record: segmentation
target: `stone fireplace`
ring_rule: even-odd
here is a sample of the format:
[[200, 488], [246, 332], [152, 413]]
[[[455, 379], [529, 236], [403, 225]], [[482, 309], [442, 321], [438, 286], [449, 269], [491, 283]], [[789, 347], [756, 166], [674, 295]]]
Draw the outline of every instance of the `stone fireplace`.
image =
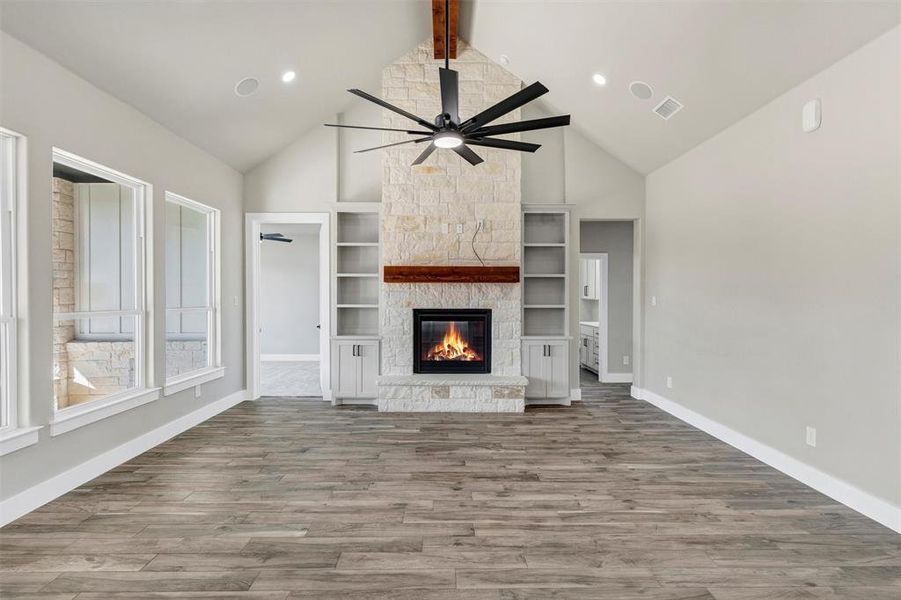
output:
[[[379, 410], [420, 411], [522, 412], [526, 380], [521, 373], [521, 284], [469, 282], [441, 283], [382, 283], [381, 288], [381, 374], [379, 381]], [[410, 144], [387, 149], [383, 155], [381, 237], [383, 265], [449, 266], [454, 265], [520, 266], [521, 258], [521, 157], [519, 153], [488, 148], [477, 148], [485, 162], [473, 167], [450, 150], [437, 150], [422, 165], [410, 166], [423, 148]], [[416, 373], [414, 349], [414, 309], [478, 309], [490, 311], [490, 371], [459, 373]], [[437, 61], [433, 59], [430, 40], [383, 69], [382, 95], [387, 101], [428, 119], [441, 112]], [[461, 41], [457, 59], [450, 66], [460, 72], [460, 114], [472, 115], [520, 90], [523, 83], [508, 71]], [[409, 128], [409, 123], [401, 116], [383, 110], [383, 126]], [[407, 139], [403, 134], [385, 134], [384, 144]], [[520, 121], [520, 111], [515, 111], [496, 122]]]

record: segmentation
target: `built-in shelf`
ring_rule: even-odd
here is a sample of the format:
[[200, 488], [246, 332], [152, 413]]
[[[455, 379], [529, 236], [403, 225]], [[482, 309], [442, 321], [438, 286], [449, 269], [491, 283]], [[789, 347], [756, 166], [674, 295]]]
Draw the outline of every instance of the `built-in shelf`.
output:
[[569, 214], [565, 208], [533, 208], [524, 206], [522, 255], [523, 259], [522, 328], [523, 338], [565, 336], [567, 331], [568, 271]]
[[370, 206], [344, 206], [335, 208], [333, 261], [334, 269], [334, 333], [341, 337], [356, 337], [377, 336], [379, 327], [379, 286], [380, 264], [379, 239], [379, 204]]

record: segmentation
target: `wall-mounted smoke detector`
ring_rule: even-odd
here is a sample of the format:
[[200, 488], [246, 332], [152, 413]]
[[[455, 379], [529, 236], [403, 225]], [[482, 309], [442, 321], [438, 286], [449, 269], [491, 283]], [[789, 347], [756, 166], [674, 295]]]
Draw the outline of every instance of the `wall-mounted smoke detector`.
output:
[[666, 96], [653, 110], [653, 112], [665, 120], [668, 120], [683, 108], [682, 104], [671, 96]]

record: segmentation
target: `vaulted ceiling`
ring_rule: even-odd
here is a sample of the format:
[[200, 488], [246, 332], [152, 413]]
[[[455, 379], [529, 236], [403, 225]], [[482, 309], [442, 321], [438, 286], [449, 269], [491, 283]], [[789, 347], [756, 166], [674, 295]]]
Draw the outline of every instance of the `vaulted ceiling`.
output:
[[[381, 68], [431, 34], [430, 3], [417, 0], [279, 1], [234, 2], [4, 1], [0, 6], [1, 28], [239, 170], [246, 170], [356, 101], [344, 89], [357, 86], [378, 93]], [[901, 4], [894, 2], [571, 2], [474, 0], [463, 4], [460, 35], [492, 58], [509, 57], [508, 68], [527, 82], [540, 80], [552, 90], [545, 100], [557, 110], [572, 113], [574, 126], [596, 143], [640, 171], [649, 173], [900, 22]], [[666, 95], [673, 95], [686, 107], [668, 122], [650, 110]], [[249, 76], [261, 79], [259, 93], [242, 99], [232, 92], [236, 81]], [[636, 79], [650, 83], [656, 94], [644, 102], [629, 95], [628, 84]], [[287, 86], [278, 79], [283, 69], [297, 70], [298, 79]], [[603, 73], [609, 82], [603, 88], [591, 83], [592, 73]]]

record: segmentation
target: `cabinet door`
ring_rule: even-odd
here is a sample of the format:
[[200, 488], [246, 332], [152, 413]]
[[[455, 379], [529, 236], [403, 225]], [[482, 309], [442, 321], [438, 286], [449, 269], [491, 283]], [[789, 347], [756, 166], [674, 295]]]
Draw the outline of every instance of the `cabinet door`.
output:
[[356, 344], [349, 341], [340, 341], [334, 343], [332, 355], [333, 359], [332, 373], [333, 385], [333, 392], [337, 398], [352, 398], [358, 395], [358, 373], [359, 363], [354, 351]]
[[586, 259], [580, 259], [579, 263], [580, 267], [579, 272], [579, 297], [584, 299], [588, 298], [588, 287], [589, 283], [588, 281], [589, 261]]
[[590, 338], [586, 335], [582, 334], [580, 338], [580, 345], [579, 349], [580, 357], [580, 363], [584, 365], [590, 365]]
[[558, 398], [569, 397], [570, 392], [569, 387], [569, 374], [568, 370], [569, 344], [565, 341], [553, 341], [548, 343], [550, 351], [550, 356], [545, 356], [545, 368], [546, 394], [547, 398]]
[[359, 364], [358, 379], [358, 396], [364, 398], [375, 398], [379, 395], [376, 381], [379, 373], [379, 347], [378, 342], [365, 342], [358, 344], [358, 355], [357, 360]]
[[599, 260], [592, 259], [588, 261], [587, 276], [587, 297], [594, 300], [599, 299], [598, 288], [598, 283], [599, 279], [598, 275], [599, 265]]
[[545, 378], [546, 343], [540, 342], [534, 342], [530, 341], [523, 343], [523, 373], [528, 379], [528, 384], [525, 390], [525, 398], [545, 398], [547, 389]]

